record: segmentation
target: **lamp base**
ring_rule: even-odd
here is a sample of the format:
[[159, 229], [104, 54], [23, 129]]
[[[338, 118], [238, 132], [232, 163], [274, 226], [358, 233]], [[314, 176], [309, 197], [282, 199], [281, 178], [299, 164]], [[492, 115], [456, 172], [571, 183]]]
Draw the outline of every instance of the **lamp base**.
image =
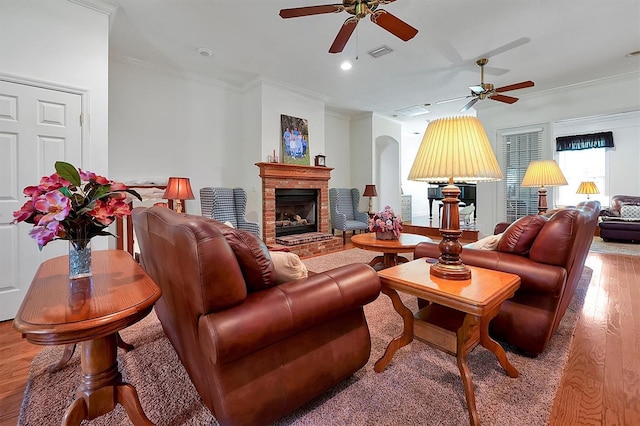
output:
[[543, 186], [538, 189], [538, 214], [540, 215], [546, 213], [548, 209], [547, 204], [547, 189]]
[[450, 280], [466, 280], [471, 279], [471, 272], [467, 265], [466, 267], [461, 261], [459, 265], [449, 265], [442, 263], [438, 262], [431, 265], [430, 270], [430, 274], [437, 277]]
[[459, 200], [460, 189], [452, 183], [452, 179], [450, 179], [449, 185], [445, 186], [442, 191], [444, 197], [443, 201], [442, 218], [440, 233], [443, 238], [439, 244], [440, 256], [437, 263], [433, 264], [430, 269], [430, 274], [441, 278], [453, 280], [467, 280], [471, 278], [471, 271], [460, 259], [460, 254], [462, 251], [462, 246], [459, 241], [463, 231], [460, 229]]

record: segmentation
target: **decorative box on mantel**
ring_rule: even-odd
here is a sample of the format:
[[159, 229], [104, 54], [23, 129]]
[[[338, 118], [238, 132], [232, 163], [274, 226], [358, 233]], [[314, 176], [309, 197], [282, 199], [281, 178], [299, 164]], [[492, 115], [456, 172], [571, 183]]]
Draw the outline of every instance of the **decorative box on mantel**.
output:
[[[303, 166], [290, 164], [261, 162], [256, 164], [260, 170], [260, 175], [262, 179], [263, 241], [268, 245], [276, 245], [276, 189], [318, 189], [317, 209], [318, 221], [317, 232], [330, 234], [329, 219], [329, 207], [328, 184], [333, 168], [327, 167]], [[321, 245], [326, 248], [328, 243], [324, 241]], [[295, 252], [295, 245], [290, 249]], [[335, 237], [341, 242], [340, 238]]]

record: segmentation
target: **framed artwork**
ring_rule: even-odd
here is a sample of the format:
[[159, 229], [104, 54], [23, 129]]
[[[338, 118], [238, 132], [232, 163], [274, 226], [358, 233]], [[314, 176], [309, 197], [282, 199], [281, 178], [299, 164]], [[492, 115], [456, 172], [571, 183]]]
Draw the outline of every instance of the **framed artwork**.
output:
[[310, 165], [308, 126], [308, 120], [282, 114], [281, 117], [281, 157], [283, 163], [302, 165]]

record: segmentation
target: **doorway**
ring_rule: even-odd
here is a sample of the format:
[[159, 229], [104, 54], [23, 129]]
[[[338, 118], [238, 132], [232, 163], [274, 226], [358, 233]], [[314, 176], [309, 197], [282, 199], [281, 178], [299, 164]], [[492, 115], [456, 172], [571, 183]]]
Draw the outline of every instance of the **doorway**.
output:
[[13, 212], [19, 209], [27, 200], [22, 191], [27, 186], [37, 185], [42, 177], [54, 174], [54, 161], [63, 160], [79, 166], [82, 159], [82, 133], [81, 128], [82, 94], [11, 81], [0, 78], [0, 269], [4, 272], [0, 276], [0, 321], [14, 318], [35, 273], [39, 265], [45, 260], [68, 252], [68, 244], [64, 241], [50, 243], [40, 251], [36, 242], [28, 234], [33, 225], [24, 223], [12, 224]]

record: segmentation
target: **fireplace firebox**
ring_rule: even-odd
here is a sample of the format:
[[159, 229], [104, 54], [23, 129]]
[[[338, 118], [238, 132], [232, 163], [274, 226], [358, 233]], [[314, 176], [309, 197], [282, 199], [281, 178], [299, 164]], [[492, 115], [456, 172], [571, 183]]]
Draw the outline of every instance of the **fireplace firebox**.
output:
[[318, 197], [318, 189], [275, 189], [275, 217], [276, 237], [318, 231], [318, 211], [317, 207]]

